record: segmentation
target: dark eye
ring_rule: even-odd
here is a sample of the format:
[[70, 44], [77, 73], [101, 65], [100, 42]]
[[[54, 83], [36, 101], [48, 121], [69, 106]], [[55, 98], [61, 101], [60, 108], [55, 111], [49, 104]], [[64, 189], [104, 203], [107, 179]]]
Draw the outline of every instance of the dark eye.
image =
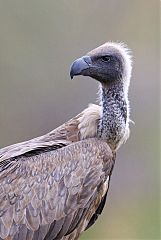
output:
[[105, 62], [110, 62], [111, 61], [111, 57], [106, 55], [107, 56], [102, 56], [101, 59]]

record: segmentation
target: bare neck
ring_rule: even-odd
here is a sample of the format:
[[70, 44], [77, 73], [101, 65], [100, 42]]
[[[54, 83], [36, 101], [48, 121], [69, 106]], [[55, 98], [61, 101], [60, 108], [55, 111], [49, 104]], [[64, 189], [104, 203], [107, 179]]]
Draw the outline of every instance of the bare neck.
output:
[[123, 136], [125, 132], [127, 117], [127, 101], [126, 101], [122, 83], [120, 82], [121, 83], [113, 84], [108, 87], [102, 86], [101, 93], [101, 94], [102, 116], [98, 125], [98, 136], [103, 139], [107, 141], [110, 145], [114, 145], [114, 149], [119, 142]]

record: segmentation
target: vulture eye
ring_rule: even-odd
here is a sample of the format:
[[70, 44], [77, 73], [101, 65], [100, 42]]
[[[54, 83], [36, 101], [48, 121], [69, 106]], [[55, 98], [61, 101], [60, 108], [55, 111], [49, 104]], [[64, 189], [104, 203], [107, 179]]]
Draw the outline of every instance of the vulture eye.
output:
[[111, 61], [111, 57], [107, 55], [106, 56], [102, 56], [101, 59], [105, 62], [110, 62]]

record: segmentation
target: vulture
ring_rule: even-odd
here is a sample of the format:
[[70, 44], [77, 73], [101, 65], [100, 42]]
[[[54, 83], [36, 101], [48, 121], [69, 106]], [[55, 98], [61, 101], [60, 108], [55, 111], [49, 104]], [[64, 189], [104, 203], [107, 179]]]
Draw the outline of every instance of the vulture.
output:
[[106, 200], [110, 180], [116, 157], [116, 152], [121, 145], [126, 141], [129, 135], [129, 112], [128, 91], [131, 75], [132, 63], [130, 53], [126, 46], [122, 43], [107, 42], [91, 51], [82, 57], [75, 60], [71, 66], [70, 73], [71, 78], [78, 75], [87, 76], [96, 80], [99, 84], [99, 105], [92, 104], [79, 114], [57, 128], [45, 135], [0, 149], [0, 240], [73, 240], [78, 239], [82, 233], [94, 224], [104, 207]]

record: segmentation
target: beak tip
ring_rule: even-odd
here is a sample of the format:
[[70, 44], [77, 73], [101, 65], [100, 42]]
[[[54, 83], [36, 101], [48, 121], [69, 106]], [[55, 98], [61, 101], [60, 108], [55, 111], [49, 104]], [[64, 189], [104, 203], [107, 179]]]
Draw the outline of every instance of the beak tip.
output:
[[70, 75], [71, 81], [74, 77], [74, 72], [73, 74], [72, 70], [70, 70]]

